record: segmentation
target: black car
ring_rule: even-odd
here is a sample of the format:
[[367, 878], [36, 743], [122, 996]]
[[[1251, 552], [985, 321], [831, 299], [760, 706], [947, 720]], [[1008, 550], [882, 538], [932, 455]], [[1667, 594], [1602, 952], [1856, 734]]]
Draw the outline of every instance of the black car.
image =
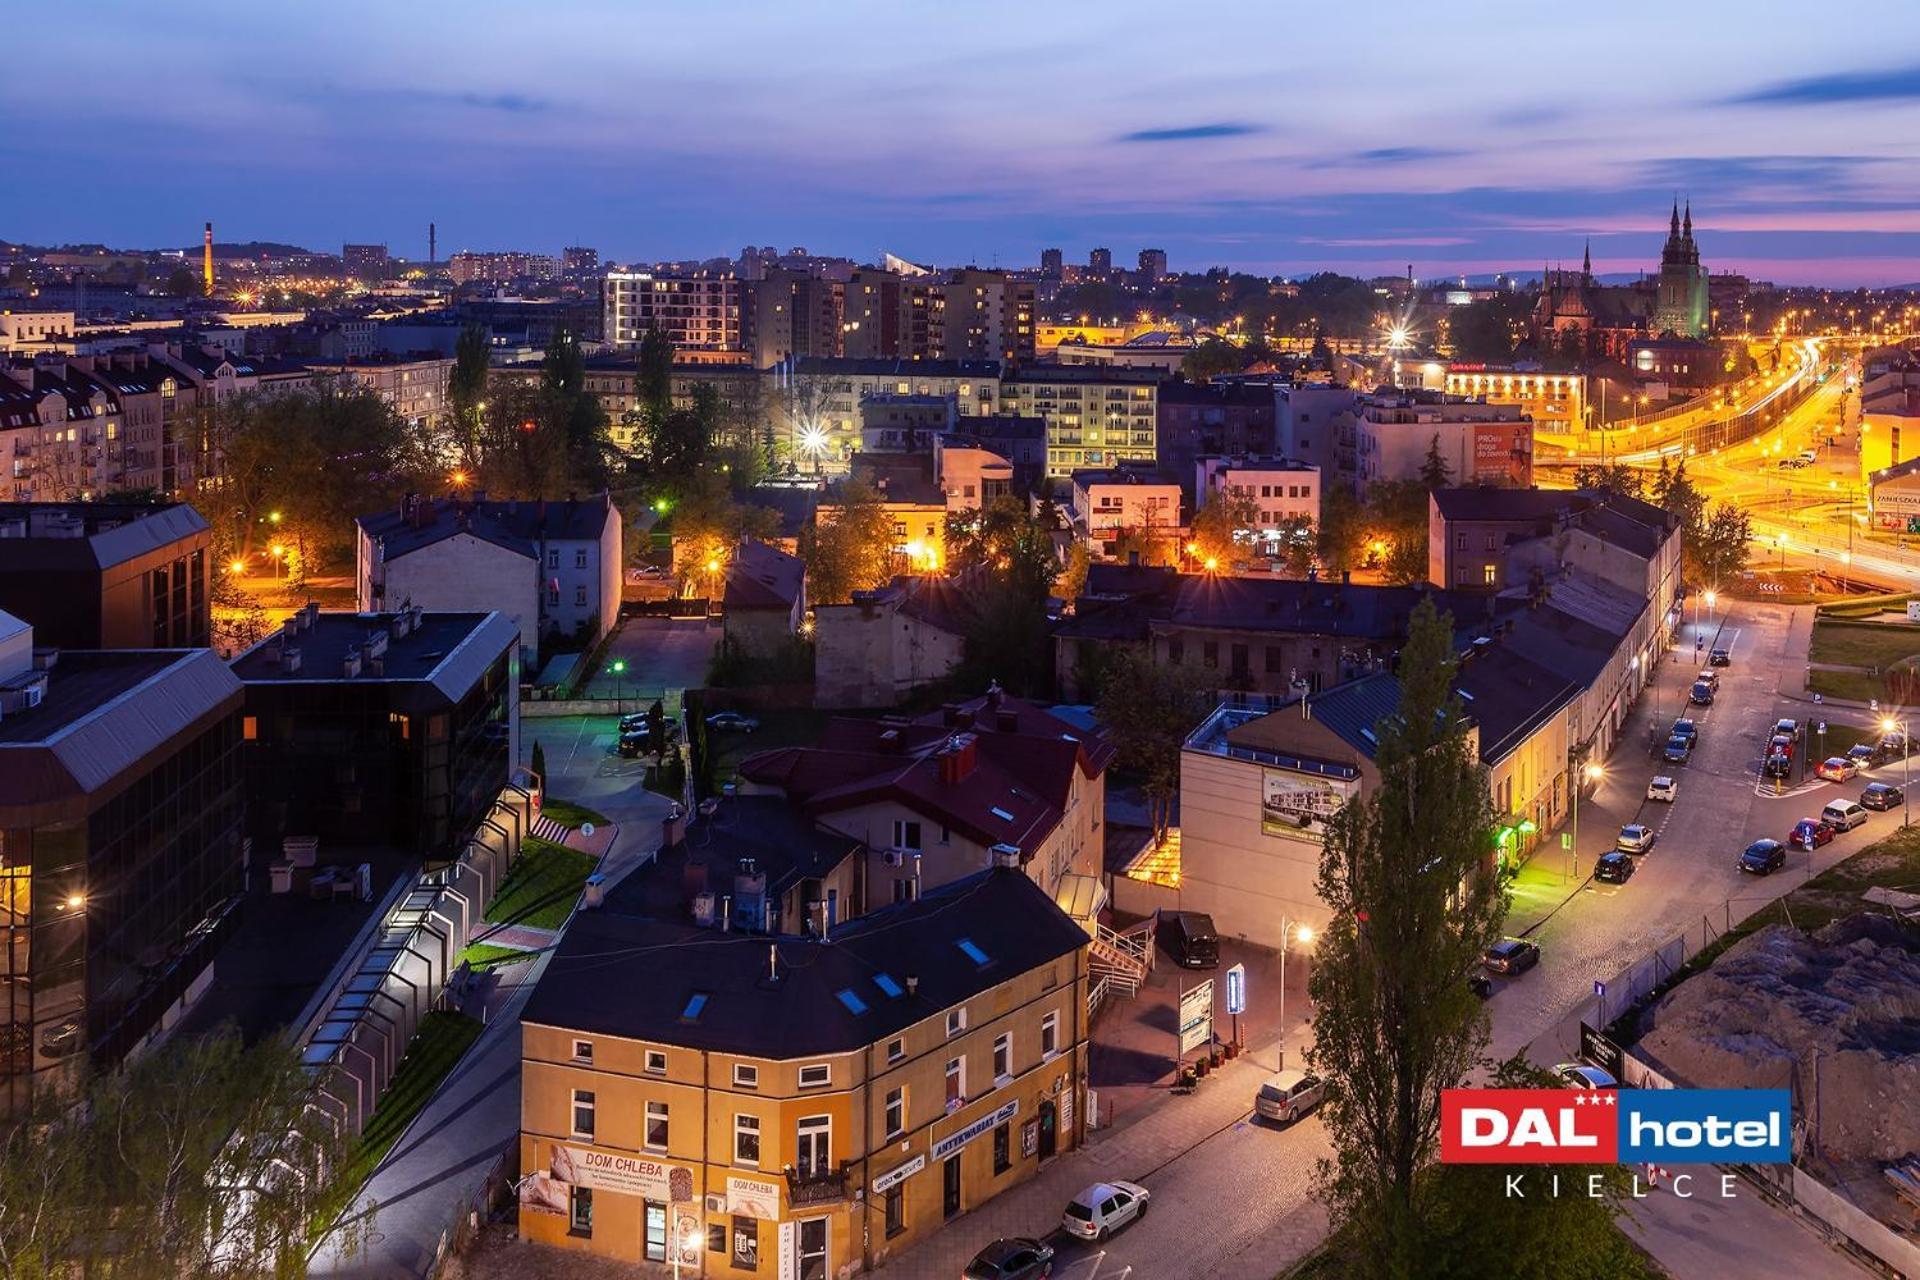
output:
[[1051, 1275], [1054, 1252], [1052, 1247], [1036, 1239], [1018, 1237], [997, 1240], [982, 1249], [967, 1266], [963, 1274], [963, 1280], [1040, 1280]]
[[1690, 757], [1694, 739], [1676, 734], [1669, 738], [1662, 751], [1663, 761], [1670, 763], [1686, 763]]
[[1900, 787], [1888, 783], [1874, 782], [1867, 785], [1860, 796], [1860, 803], [1865, 808], [1882, 811], [1897, 807], [1904, 803], [1904, 794]]
[[1605, 854], [1597, 861], [1594, 872], [1594, 880], [1606, 883], [1623, 884], [1633, 876], [1635, 868], [1634, 860], [1627, 855], [1616, 851]]
[[1764, 763], [1763, 770], [1766, 776], [1776, 778], [1785, 778], [1792, 773], [1792, 758], [1790, 754], [1777, 750], [1769, 753]]
[[1689, 718], [1678, 718], [1673, 724], [1670, 730], [1670, 737], [1684, 737], [1691, 741], [1698, 738], [1698, 727], [1695, 721]]
[[1689, 693], [1689, 701], [1695, 705], [1706, 706], [1711, 706], [1714, 700], [1714, 691], [1712, 687], [1704, 682], [1695, 682], [1692, 686]]
[[1731, 661], [1730, 650], [1723, 648], [1715, 648], [1711, 650], [1709, 665], [1715, 667], [1723, 667], [1730, 666]]
[[1786, 865], [1787, 847], [1779, 841], [1771, 839], [1761, 839], [1750, 844], [1739, 857], [1736, 867], [1742, 872], [1763, 875], [1779, 870]]
[[1483, 957], [1482, 964], [1489, 971], [1509, 975], [1517, 975], [1535, 966], [1540, 961], [1541, 951], [1536, 944], [1521, 939], [1507, 938], [1489, 947]]
[[1175, 962], [1185, 968], [1214, 969], [1219, 967], [1219, 944], [1218, 935], [1210, 916], [1204, 913], [1179, 911], [1162, 911], [1155, 932], [1157, 941]]

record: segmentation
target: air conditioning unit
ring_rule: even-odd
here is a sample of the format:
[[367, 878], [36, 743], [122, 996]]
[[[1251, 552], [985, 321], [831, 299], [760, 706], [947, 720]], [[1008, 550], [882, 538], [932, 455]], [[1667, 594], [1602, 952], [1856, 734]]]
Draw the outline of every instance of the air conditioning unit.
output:
[[719, 1194], [707, 1194], [705, 1198], [705, 1209], [708, 1214], [721, 1214], [726, 1212], [727, 1208], [726, 1196]]
[[901, 848], [887, 848], [883, 853], [886, 865], [890, 867], [903, 867], [907, 864], [908, 856], [908, 851]]

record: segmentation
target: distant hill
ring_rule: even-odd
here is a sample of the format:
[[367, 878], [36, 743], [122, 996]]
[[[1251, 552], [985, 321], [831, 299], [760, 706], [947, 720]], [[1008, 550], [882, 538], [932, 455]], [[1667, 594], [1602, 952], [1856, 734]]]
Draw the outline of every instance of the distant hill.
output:
[[[309, 254], [313, 251], [299, 246], [277, 242], [252, 242], [226, 243], [215, 240], [214, 250], [216, 258], [242, 257], [246, 258], [283, 257]], [[203, 244], [197, 242], [188, 246], [182, 251], [190, 255], [198, 255], [203, 250]]]

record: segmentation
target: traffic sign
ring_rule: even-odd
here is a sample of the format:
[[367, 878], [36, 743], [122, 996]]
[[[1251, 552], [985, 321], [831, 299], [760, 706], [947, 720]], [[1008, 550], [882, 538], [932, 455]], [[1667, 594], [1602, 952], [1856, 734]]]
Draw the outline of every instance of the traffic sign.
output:
[[1817, 726], [1817, 733], [1824, 735], [1827, 731], [1827, 723], [1824, 721], [1820, 721]]
[[1562, 849], [1573, 849], [1573, 839], [1570, 832], [1562, 832], [1560, 835], [1560, 841]]
[[1594, 980], [1593, 985], [1594, 996], [1604, 998], [1607, 991], [1607, 986], [1605, 982], [1600, 980]]
[[1238, 1015], [1246, 1011], [1246, 972], [1244, 964], [1235, 964], [1226, 971], [1226, 1004], [1229, 1014]]

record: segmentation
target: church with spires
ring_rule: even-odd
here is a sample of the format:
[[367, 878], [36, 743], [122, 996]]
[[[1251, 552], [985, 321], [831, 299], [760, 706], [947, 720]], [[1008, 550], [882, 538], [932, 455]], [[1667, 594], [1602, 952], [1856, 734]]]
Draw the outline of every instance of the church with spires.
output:
[[1692, 232], [1690, 201], [1684, 213], [1676, 200], [1658, 275], [1626, 285], [1603, 285], [1594, 280], [1589, 243], [1579, 271], [1543, 267], [1543, 285], [1532, 320], [1535, 344], [1561, 351], [1576, 349], [1580, 355], [1624, 360], [1633, 342], [1662, 337], [1705, 339], [1710, 327], [1708, 277]]

